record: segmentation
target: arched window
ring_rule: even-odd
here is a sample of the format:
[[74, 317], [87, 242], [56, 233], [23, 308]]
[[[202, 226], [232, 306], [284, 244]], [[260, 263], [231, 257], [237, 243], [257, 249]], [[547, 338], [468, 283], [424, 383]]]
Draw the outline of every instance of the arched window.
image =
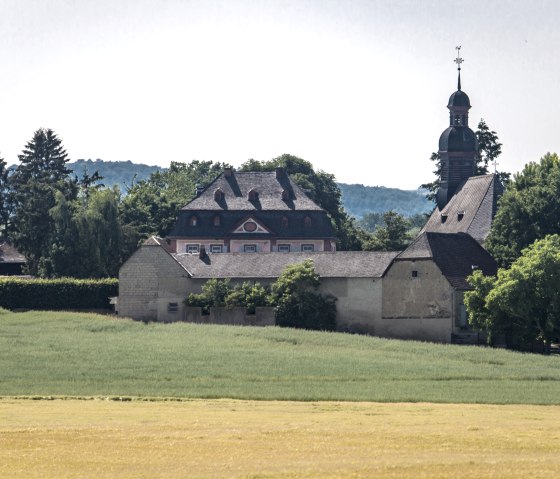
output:
[[311, 227], [312, 225], [312, 221], [310, 217], [308, 216], [307, 215], [304, 219], [304, 226], [307, 227]]
[[283, 216], [281, 220], [281, 224], [282, 228], [287, 228], [289, 223], [288, 218], [285, 216]]
[[253, 188], [248, 193], [248, 200], [251, 201], [256, 201], [259, 199], [259, 195], [257, 190]]
[[219, 215], [215, 215], [213, 219], [213, 225], [216, 226], [220, 226], [221, 224], [221, 219]]
[[214, 200], [216, 201], [220, 201], [224, 199], [224, 193], [222, 189], [220, 188], [219, 188], [215, 190], [214, 195]]
[[198, 218], [194, 215], [192, 215], [189, 219], [189, 225], [192, 226], [197, 226], [198, 224]]

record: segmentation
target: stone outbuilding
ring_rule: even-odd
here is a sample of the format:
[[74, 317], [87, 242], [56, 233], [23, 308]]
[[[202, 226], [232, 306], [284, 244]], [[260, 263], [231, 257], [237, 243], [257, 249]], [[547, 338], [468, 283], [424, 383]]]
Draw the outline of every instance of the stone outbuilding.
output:
[[273, 283], [288, 265], [300, 263], [307, 259], [311, 259], [321, 280], [320, 293], [331, 294], [337, 298], [337, 319], [339, 330], [374, 334], [374, 321], [381, 318], [382, 292], [382, 277], [398, 252], [326, 252], [304, 253], [262, 253], [198, 254], [174, 253], [166, 241], [160, 238], [152, 237], [143, 244], [121, 268], [119, 276], [119, 289], [118, 310], [120, 315], [142, 320], [171, 321], [181, 321], [185, 319], [184, 300], [188, 294], [200, 292], [203, 284], [210, 278], [229, 278], [234, 284], [246, 281], [257, 281], [264, 285]]
[[497, 264], [490, 254], [475, 240], [469, 235], [464, 233], [440, 233], [426, 232], [419, 235], [409, 247], [397, 256], [383, 278], [383, 295], [382, 318], [375, 322], [374, 333], [379, 336], [406, 339], [415, 339], [447, 343], [452, 342], [468, 342], [469, 337], [478, 333], [469, 329], [463, 297], [465, 292], [471, 288], [466, 279], [475, 270], [479, 269], [486, 275], [495, 275], [497, 271]]

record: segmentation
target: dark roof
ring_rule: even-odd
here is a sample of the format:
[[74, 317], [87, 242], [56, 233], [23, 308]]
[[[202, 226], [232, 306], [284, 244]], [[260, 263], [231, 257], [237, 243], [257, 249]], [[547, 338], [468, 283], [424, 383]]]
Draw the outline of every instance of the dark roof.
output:
[[25, 256], [18, 252], [15, 247], [8, 242], [4, 240], [0, 240], [0, 263], [16, 263], [25, 264], [26, 260]]
[[[184, 210], [180, 212], [179, 217], [168, 237], [173, 238], [256, 238], [268, 238], [272, 236], [279, 238], [292, 238], [335, 239], [334, 233], [330, 219], [323, 210], [307, 211], [234, 211], [230, 210], [222, 211], [210, 211], [206, 210], [194, 211]], [[237, 227], [250, 217], [267, 229], [271, 233], [232, 233]], [[190, 220], [193, 215], [197, 218], [196, 226], [190, 225]], [[306, 226], [305, 220], [308, 216], [310, 220], [310, 226]], [[219, 224], [215, 225], [214, 220], [217, 215], [219, 219]], [[287, 226], [283, 221], [284, 216], [287, 220]]]
[[477, 141], [475, 133], [467, 126], [449, 126], [441, 135], [439, 141], [439, 151], [456, 152], [472, 152], [477, 151]]
[[497, 210], [497, 201], [503, 192], [503, 188], [496, 174], [470, 177], [459, 187], [454, 195], [441, 211], [436, 208], [428, 220], [421, 232], [457, 233], [462, 232], [469, 234], [481, 244], [489, 234], [493, 218]]
[[448, 108], [455, 107], [464, 107], [471, 108], [470, 100], [467, 94], [461, 90], [458, 90], [450, 96], [448, 104]]
[[381, 277], [384, 273], [398, 252], [317, 252], [313, 253], [233, 253], [209, 254], [202, 258], [197, 255], [185, 254], [172, 254], [179, 264], [194, 278], [245, 278], [249, 279], [268, 278], [277, 278], [288, 265], [299, 263], [309, 258], [313, 260], [316, 272], [322, 277]]
[[[321, 211], [322, 209], [309, 198], [298, 185], [297, 186], [282, 169], [277, 176], [277, 172], [238, 172], [232, 171], [230, 177], [223, 173], [214, 180], [201, 194], [181, 209], [198, 211], [205, 210], [232, 210], [255, 211], [272, 210], [276, 211], [307, 210]], [[258, 194], [258, 200], [250, 201], [247, 196], [253, 188]], [[219, 200], [215, 199], [215, 193], [219, 188], [223, 193], [223, 199]], [[283, 191], [288, 193], [288, 199], [283, 199]]]
[[471, 289], [470, 285], [466, 282], [466, 278], [476, 269], [480, 269], [485, 275], [497, 275], [497, 264], [490, 254], [476, 241], [470, 235], [462, 233], [450, 234], [428, 232], [420, 234], [413, 243], [404, 251], [398, 255], [395, 261], [432, 259], [453, 287], [462, 290]]

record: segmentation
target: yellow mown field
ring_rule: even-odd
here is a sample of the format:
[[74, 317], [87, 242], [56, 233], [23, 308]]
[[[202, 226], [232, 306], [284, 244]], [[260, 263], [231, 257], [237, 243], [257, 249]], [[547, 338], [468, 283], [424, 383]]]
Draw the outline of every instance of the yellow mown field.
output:
[[216, 400], [197, 400], [182, 402], [130, 402], [61, 400], [41, 401], [0, 399], [0, 477], [5, 478], [225, 478], [429, 478], [446, 477], [469, 478], [551, 478], [560, 475], [560, 406], [508, 406], [412, 403], [398, 404], [321, 402], [317, 403]]

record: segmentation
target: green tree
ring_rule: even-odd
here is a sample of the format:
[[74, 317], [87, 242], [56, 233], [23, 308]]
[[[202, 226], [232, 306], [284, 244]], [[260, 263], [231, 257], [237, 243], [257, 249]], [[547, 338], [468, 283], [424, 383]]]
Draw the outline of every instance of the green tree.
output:
[[[493, 162], [495, 167], [497, 166], [497, 159], [501, 153], [501, 149], [502, 145], [499, 141], [497, 133], [489, 128], [484, 119], [480, 119], [475, 134], [477, 138], [478, 146], [478, 150], [475, 161], [474, 175], [485, 175], [489, 173], [489, 167]], [[441, 159], [438, 153], [433, 152], [430, 157], [430, 161], [435, 162], [435, 169], [433, 172], [436, 177], [434, 181], [420, 185], [420, 188], [427, 190], [426, 198], [435, 202], [437, 192], [440, 186], [441, 181], [442, 167]], [[509, 181], [510, 174], [506, 172], [498, 172], [499, 179], [505, 184]]]
[[485, 245], [501, 267], [507, 267], [517, 258], [521, 255], [521, 251], [538, 239], [543, 238], [547, 235], [560, 233], [560, 161], [557, 154], [547, 153], [538, 163], [532, 162], [526, 165], [520, 173], [515, 175], [499, 202], [499, 208], [493, 222], [490, 234]]
[[295, 183], [302, 188], [311, 199], [326, 211], [330, 218], [336, 235], [339, 241], [339, 250], [361, 250], [364, 242], [368, 240], [368, 234], [357, 226], [354, 221], [345, 211], [342, 204], [340, 189], [336, 183], [334, 175], [320, 171], [315, 171], [311, 163], [307, 161], [290, 154], [284, 154], [278, 157], [268, 161], [249, 160], [241, 165], [240, 171], [273, 171], [278, 167], [283, 167]]
[[7, 235], [11, 213], [10, 193], [8, 175], [8, 168], [4, 159], [0, 156], [0, 237]]
[[269, 305], [269, 290], [257, 282], [246, 281], [241, 284], [234, 287], [225, 297], [225, 304], [229, 307], [237, 306], [246, 308], [248, 314], [255, 314], [257, 307], [261, 307]]
[[196, 185], [206, 186], [218, 176], [229, 165], [225, 163], [214, 163], [210, 161], [194, 161], [188, 163], [172, 162], [169, 169], [152, 173], [149, 179], [131, 185], [121, 205], [121, 218], [123, 223], [136, 230], [140, 238], [144, 239], [154, 234], [161, 236], [166, 236], [174, 225], [179, 209], [195, 197]]
[[211, 278], [203, 284], [201, 293], [190, 293], [187, 297], [184, 302], [188, 306], [192, 306], [201, 307], [204, 314], [209, 314], [209, 307], [221, 307], [226, 306], [226, 297], [232, 293], [233, 289], [229, 278], [223, 279]]
[[51, 129], [40, 129], [35, 132], [32, 139], [27, 143], [22, 153], [19, 157], [20, 163], [9, 179], [14, 208], [13, 217], [10, 227], [17, 247], [28, 259], [27, 267], [30, 274], [37, 275], [41, 261], [51, 245], [54, 225], [53, 221], [48, 212], [55, 204], [55, 199], [58, 191], [70, 200], [76, 197], [77, 191], [77, 186], [68, 176], [69, 170], [65, 167], [68, 160], [67, 154], [63, 147], [62, 142]]
[[118, 270], [128, 247], [128, 238], [120, 223], [118, 212], [119, 194], [118, 190], [97, 190], [94, 188], [83, 198], [68, 201], [59, 191], [56, 195], [56, 205], [48, 211], [54, 223], [51, 245], [41, 260], [38, 271], [41, 276], [61, 277], [66, 276], [84, 278], [113, 277], [118, 276]]
[[383, 226], [378, 226], [374, 232], [370, 241], [366, 243], [364, 249], [368, 250], [385, 251], [399, 251], [405, 249], [412, 239], [408, 233], [411, 227], [411, 223], [403, 216], [393, 211], [390, 211], [383, 214]]
[[481, 278], [479, 273], [471, 277], [469, 281], [475, 287], [474, 291], [465, 293], [465, 301], [473, 324], [478, 327], [482, 326], [489, 331], [510, 333], [519, 341], [543, 340], [548, 347], [551, 342], [560, 340], [560, 269], [560, 235], [549, 235], [523, 250], [522, 255], [507, 269], [500, 269], [495, 280]]
[[321, 330], [336, 330], [336, 298], [319, 294], [316, 290], [320, 283], [319, 275], [315, 271], [312, 260], [308, 259], [301, 263], [288, 266], [272, 285], [271, 302], [276, 305], [275, 310], [276, 324], [280, 326]]

